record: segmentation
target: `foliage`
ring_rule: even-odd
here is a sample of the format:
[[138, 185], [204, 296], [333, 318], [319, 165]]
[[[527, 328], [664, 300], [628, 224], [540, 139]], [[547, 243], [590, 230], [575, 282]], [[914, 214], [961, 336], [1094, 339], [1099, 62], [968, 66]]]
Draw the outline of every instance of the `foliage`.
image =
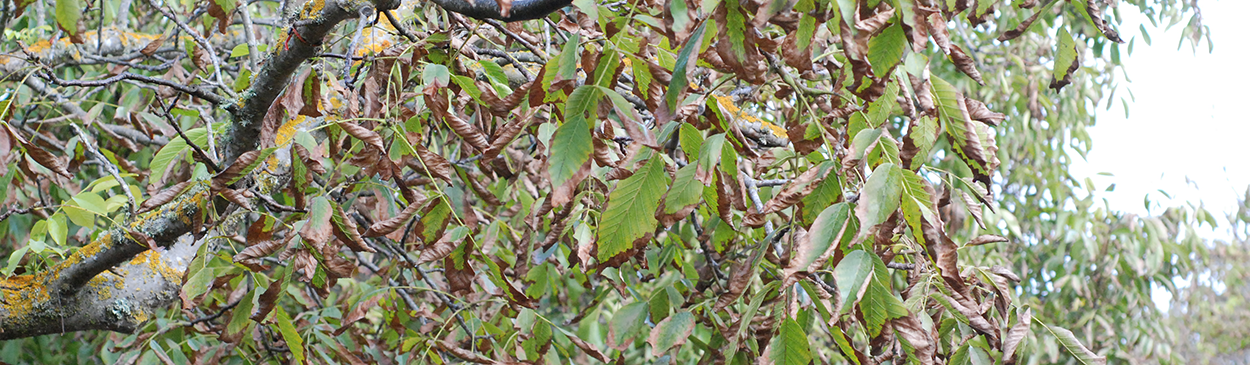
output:
[[[1132, 52], [1116, 28], [1121, 16], [1102, 1], [829, 0], [579, 1], [543, 19], [521, 23], [480, 22], [411, 1], [396, 11], [348, 21], [322, 39], [300, 30], [337, 2], [316, 0], [290, 10], [284, 2], [99, 2], [98, 11], [74, 12], [75, 2], [16, 1], [6, 8], [1, 111], [6, 188], [0, 201], [14, 207], [1, 229], [11, 282], [66, 266], [115, 229], [151, 247], [170, 245], [154, 233], [124, 229], [155, 215], [182, 211], [199, 250], [183, 273], [178, 309], [157, 314], [134, 334], [74, 333], [75, 358], [135, 362], [502, 363], [575, 362], [785, 363], [1012, 363], [1177, 361], [1149, 292], [1188, 271], [1201, 248], [1191, 226], [1213, 220], [1202, 210], [1172, 210], [1160, 217], [1133, 217], [1102, 209], [1066, 171], [1067, 163], [1090, 148], [1091, 111], [1112, 87], [1121, 52]], [[1125, 0], [1161, 22], [1191, 21], [1182, 31], [1196, 43], [1206, 33], [1193, 2]], [[28, 350], [12, 362], [76, 360], [42, 351], [37, 339], [5, 344]], [[322, 46], [310, 60], [284, 64], [300, 45]], [[526, 11], [533, 2], [499, 1], [501, 14]], [[278, 98], [255, 116], [246, 107], [265, 96]], [[242, 135], [251, 118], [262, 123], [256, 135]]]

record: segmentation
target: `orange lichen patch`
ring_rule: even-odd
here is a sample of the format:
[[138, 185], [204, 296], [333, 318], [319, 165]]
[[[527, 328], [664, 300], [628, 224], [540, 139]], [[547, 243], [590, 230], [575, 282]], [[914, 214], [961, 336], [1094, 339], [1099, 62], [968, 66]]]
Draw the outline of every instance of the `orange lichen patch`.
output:
[[85, 286], [87, 289], [95, 293], [100, 300], [106, 300], [111, 298], [113, 293], [113, 289], [121, 289], [124, 285], [120, 278], [113, 278], [106, 275], [98, 275], [87, 282]]
[[298, 115], [295, 117], [289, 119], [280, 126], [276, 133], [274, 142], [276, 146], [285, 146], [292, 141], [298, 131], [297, 127], [304, 123], [307, 117], [303, 115]]

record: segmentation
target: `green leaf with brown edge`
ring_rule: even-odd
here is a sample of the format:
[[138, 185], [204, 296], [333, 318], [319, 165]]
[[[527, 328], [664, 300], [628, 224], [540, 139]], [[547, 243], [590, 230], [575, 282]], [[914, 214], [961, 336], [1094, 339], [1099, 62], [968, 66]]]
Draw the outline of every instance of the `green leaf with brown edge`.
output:
[[700, 47], [707, 24], [707, 22], [700, 24], [686, 41], [686, 43], [678, 53], [672, 75], [671, 81], [665, 93], [664, 98], [666, 104], [671, 111], [677, 108], [677, 99], [681, 92], [688, 86], [687, 73], [687, 66], [692, 63], [690, 59], [695, 50]]
[[1079, 65], [1078, 54], [1075, 41], [1070, 33], [1066, 29], [1061, 27], [1058, 32], [1057, 37], [1057, 43], [1055, 53], [1055, 59], [1052, 72], [1052, 79], [1050, 87], [1057, 90], [1070, 83], [1072, 73]]
[[649, 304], [645, 301], [638, 301], [623, 306], [614, 313], [609, 322], [609, 329], [607, 339], [607, 344], [611, 347], [620, 350], [625, 349], [631, 339], [638, 334], [640, 330], [647, 327], [646, 322], [649, 311]]
[[[585, 118], [579, 112], [570, 114], [568, 120], [556, 130], [551, 142], [551, 150], [548, 170], [551, 178], [551, 186], [556, 187], [563, 185], [565, 181], [574, 176], [579, 168], [590, 158], [594, 148], [590, 131], [590, 127]], [[568, 108], [572, 108], [571, 102]], [[570, 101], [574, 100], [570, 96]]]
[[899, 207], [902, 190], [902, 177], [898, 167], [891, 163], [883, 163], [874, 170], [865, 183], [860, 195], [855, 211], [861, 225], [859, 234], [866, 234], [890, 217]]
[[841, 296], [839, 301], [844, 305], [839, 309], [839, 313], [844, 314], [850, 311], [862, 296], [868, 281], [872, 277], [873, 267], [874, 254], [861, 250], [856, 250], [846, 255], [834, 269], [834, 277]]
[[598, 248], [597, 256], [600, 262], [604, 262], [632, 248], [636, 240], [643, 238], [654, 230], [657, 222], [654, 214], [669, 182], [663, 158], [656, 156], [630, 177], [620, 182], [610, 195], [607, 205], [600, 222], [597, 236]]
[[873, 277], [869, 282], [859, 303], [859, 307], [865, 320], [864, 324], [871, 339], [880, 336], [885, 323], [890, 320], [908, 315], [908, 311], [899, 298], [895, 297], [888, 283], [889, 278], [885, 271], [884, 263], [874, 256], [873, 261], [874, 266]]
[[809, 272], [816, 269], [813, 264], [823, 263], [841, 242], [849, 225], [850, 213], [849, 205], [844, 201], [830, 206], [822, 211], [813, 223], [806, 237], [800, 241], [799, 245], [794, 248], [795, 256], [791, 259], [790, 264], [785, 270], [787, 278], [798, 272]]
[[704, 185], [695, 178], [697, 164], [690, 164], [677, 170], [672, 186], [664, 200], [664, 214], [672, 214], [677, 212], [685, 207], [698, 203], [702, 197]]
[[74, 36], [78, 34], [77, 25], [84, 11], [84, 7], [80, 0], [59, 0], [55, 2], [55, 12], [57, 24], [67, 32], [70, 36]]
[[1083, 345], [1072, 332], [1064, 328], [1048, 325], [1039, 318], [1033, 316], [1032, 320], [1039, 324], [1050, 334], [1056, 338], [1061, 345], [1081, 363], [1087, 365], [1104, 365], [1107, 363], [1105, 356], [1101, 356], [1095, 353]]
[[902, 178], [902, 189], [900, 206], [905, 220], [914, 233], [914, 236], [921, 245], [926, 243], [924, 235], [920, 234], [921, 220], [927, 220], [931, 222], [936, 222], [935, 210], [931, 195], [925, 188], [929, 183], [913, 171], [904, 169], [898, 169]]
[[901, 25], [896, 23], [887, 27], [868, 41], [868, 48], [867, 57], [871, 65], [874, 75], [880, 78], [887, 78], [890, 70], [900, 62], [907, 46], [907, 41]]
[[963, 95], [951, 84], [936, 76], [931, 76], [932, 92], [947, 135], [951, 142], [953, 149], [977, 176], [977, 180], [988, 181], [988, 177], [992, 172], [987, 167], [986, 154], [981, 145], [981, 138], [978, 134], [966, 106]]
[[808, 364], [812, 361], [812, 357], [809, 340], [807, 335], [801, 326], [792, 318], [787, 318], [781, 323], [779, 335], [772, 338], [771, 350], [768, 355], [770, 360], [776, 365], [804, 365]]
[[212, 185], [215, 190], [221, 190], [234, 183], [246, 176], [262, 164], [277, 148], [265, 148], [267, 149], [249, 151], [242, 154], [227, 168], [212, 178]]
[[662, 354], [672, 347], [684, 344], [694, 329], [696, 323], [694, 315], [689, 311], [683, 310], [659, 322], [652, 330], [648, 340], [652, 347], [654, 354]]
[[299, 233], [303, 239], [319, 246], [327, 242], [330, 238], [332, 234], [332, 228], [330, 222], [333, 214], [331, 205], [326, 196], [317, 196], [312, 199], [312, 203], [308, 208], [308, 220], [301, 229]]

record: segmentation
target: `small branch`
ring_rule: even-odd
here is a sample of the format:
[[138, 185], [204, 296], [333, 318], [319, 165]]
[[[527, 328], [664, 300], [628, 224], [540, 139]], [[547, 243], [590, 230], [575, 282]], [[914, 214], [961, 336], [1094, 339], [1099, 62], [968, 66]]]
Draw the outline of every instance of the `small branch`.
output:
[[521, 37], [517, 34], [509, 30], [500, 22], [496, 20], [486, 20], [487, 23], [493, 26], [498, 30], [522, 45], [535, 55], [542, 59], [544, 64], [548, 58], [546, 54], [526, 40]]
[[900, 263], [892, 262], [886, 264], [887, 268], [895, 269], [900, 270], [911, 270], [915, 269], [915, 264], [907, 263]]
[[129, 184], [125, 182], [120, 173], [119, 169], [101, 153], [87, 135], [77, 124], [71, 123], [70, 126], [79, 136], [82, 144], [88, 152], [93, 155], [117, 182], [121, 187], [124, 194], [129, 200], [128, 208], [131, 216], [135, 215], [138, 205], [137, 201], [129, 189]]
[[[167, 109], [160, 97], [154, 98], [157, 101], [159, 108], [169, 124], [173, 127], [186, 144], [192, 148], [195, 153], [199, 156], [212, 171], [214, 173], [218, 173], [222, 170], [208, 154], [207, 154], [185, 134], [177, 121], [175, 121], [169, 111], [175, 106], [172, 103]], [[207, 137], [211, 140], [213, 137], [210, 135]]]
[[222, 89], [231, 94], [231, 90], [227, 87], [224, 87], [225, 84], [224, 79], [221, 75], [222, 63], [211, 44], [198, 33], [176, 17], [167, 9], [154, 2], [150, 4], [160, 12], [167, 18], [174, 22], [178, 27], [191, 36], [198, 46], [202, 48], [208, 55], [214, 67], [213, 73], [217, 83]]
[[19, 208], [17, 204], [8, 210], [0, 214], [0, 221], [3, 221], [13, 214], [26, 214], [37, 208]]
[[419, 40], [416, 36], [409, 32], [405, 26], [399, 22], [393, 14], [391, 10], [385, 10], [381, 12], [394, 27], [400, 35], [406, 38], [411, 42], [418, 42]]
[[61, 79], [50, 72], [45, 72], [40, 75], [54, 84], [61, 86], [93, 87], [106, 86], [124, 80], [131, 80], [171, 87], [176, 90], [205, 100], [215, 105], [219, 105], [225, 102], [224, 98], [216, 94], [167, 80], [126, 72], [105, 79], [86, 81]]

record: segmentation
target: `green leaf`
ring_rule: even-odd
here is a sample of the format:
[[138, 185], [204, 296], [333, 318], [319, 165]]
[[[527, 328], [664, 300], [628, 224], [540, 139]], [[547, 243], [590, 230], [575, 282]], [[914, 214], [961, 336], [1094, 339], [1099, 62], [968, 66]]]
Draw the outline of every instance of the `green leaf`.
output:
[[246, 43], [241, 43], [232, 48], [231, 53], [229, 57], [234, 58], [246, 56], [250, 53]]
[[912, 140], [919, 151], [914, 155], [910, 163], [906, 168], [913, 170], [917, 169], [929, 160], [931, 151], [937, 140], [937, 132], [939, 125], [937, 120], [928, 116], [922, 116], [919, 120], [915, 121], [908, 135]]
[[90, 229], [95, 227], [95, 220], [96, 214], [95, 214], [80, 207], [71, 205], [65, 205], [61, 208], [70, 221], [77, 225]]
[[691, 124], [687, 123], [682, 123], [679, 132], [679, 144], [682, 150], [686, 155], [686, 161], [694, 161], [699, 159], [700, 151], [704, 142], [704, 138], [699, 130]]
[[582, 116], [587, 112], [595, 113], [599, 102], [603, 95], [595, 85], [582, 85], [575, 89], [569, 96], [565, 106], [565, 114], [566, 118], [571, 119]]
[[919, 243], [925, 244], [924, 234], [920, 234], [922, 218], [935, 223], [934, 207], [931, 196], [928, 191], [923, 188], [928, 184], [924, 179], [911, 170], [899, 169], [902, 177], [901, 209], [905, 220]]
[[443, 65], [430, 63], [426, 65], [422, 71], [422, 82], [426, 85], [432, 85], [436, 84], [441, 85], [449, 85], [451, 81], [450, 80], [451, 73], [447, 67]]
[[707, 23], [706, 21], [698, 26], [688, 39], [678, 54], [672, 75], [670, 83], [665, 94], [665, 100], [669, 110], [676, 110], [678, 95], [688, 86], [687, 75], [687, 66], [695, 49], [699, 48]]
[[55, 243], [59, 246], [65, 246], [68, 233], [68, 226], [66, 222], [66, 215], [58, 213], [46, 220], [48, 225], [48, 231]]
[[279, 331], [291, 352], [296, 363], [305, 363], [305, 358], [303, 340], [299, 335], [294, 326], [290, 317], [281, 306], [274, 307], [275, 318], [277, 321]]
[[[580, 35], [574, 32], [565, 44], [560, 55], [559, 61], [558, 76], [566, 80], [573, 80], [577, 78], [577, 70], [579, 66], [578, 59], [579, 59], [578, 48], [580, 41]], [[549, 83], [545, 83], [544, 86], [549, 86]]]
[[683, 310], [665, 319], [657, 324], [652, 330], [649, 340], [654, 354], [661, 354], [667, 351], [670, 347], [678, 346], [684, 343], [693, 331], [695, 324], [695, 317], [691, 312]]
[[97, 214], [104, 215], [108, 214], [107, 204], [104, 199], [97, 194], [89, 191], [84, 191], [73, 197], [74, 201], [78, 206]]
[[899, 208], [901, 189], [901, 174], [895, 164], [885, 163], [880, 165], [874, 170], [865, 183], [856, 208], [856, 213], [861, 223], [860, 234], [866, 234], [877, 225], [882, 223]]
[[624, 306], [618, 310], [613, 316], [610, 322], [608, 338], [609, 343], [615, 344], [619, 347], [623, 346], [627, 340], [631, 339], [639, 333], [641, 329], [646, 327], [646, 321], [649, 310], [648, 302], [635, 302]]
[[862, 250], [856, 250], [845, 256], [838, 264], [834, 271], [834, 277], [837, 284], [843, 305], [839, 312], [843, 314], [848, 313], [859, 299], [873, 271], [873, 260], [875, 255]]
[[[161, 181], [170, 164], [184, 152], [190, 151], [188, 145], [180, 136], [172, 139], [154, 155], [149, 165], [151, 172], [150, 181], [154, 182]], [[204, 146], [207, 142], [207, 130], [203, 128], [196, 128], [185, 131], [185, 134], [198, 146]]]
[[1043, 326], [1047, 332], [1054, 336], [1064, 348], [1080, 362], [1087, 365], [1106, 365], [1106, 357], [1098, 355], [1083, 345], [1071, 331], [1060, 327], [1050, 326], [1037, 317], [1033, 317], [1034, 321]]
[[673, 182], [672, 186], [664, 200], [664, 214], [673, 214], [687, 206], [698, 203], [702, 196], [704, 184], [695, 178], [697, 165], [693, 164], [689, 164], [677, 171], [676, 176]]
[[874, 270], [874, 278], [868, 284], [859, 306], [865, 320], [865, 326], [871, 339], [880, 336], [884, 323], [888, 320], [905, 316], [910, 314], [899, 298], [895, 297], [888, 284], [888, 276], [878, 276], [879, 273], [884, 272], [884, 264], [880, 263], [879, 259], [873, 258], [874, 263], [882, 266], [882, 270]]
[[809, 231], [808, 244], [797, 247], [798, 252], [791, 266], [807, 272], [809, 265], [825, 255], [836, 242], [840, 243], [846, 232], [850, 216], [849, 205], [844, 201], [825, 208], [815, 220]]
[[726, 12], [726, 32], [730, 41], [730, 47], [733, 55], [737, 58], [738, 62], [744, 62], [747, 58], [745, 43], [746, 21], [739, 4], [738, 0], [724, 0]]
[[905, 49], [907, 45], [906, 39], [901, 25], [897, 23], [887, 27], [878, 34], [870, 39], [868, 43], [868, 52], [867, 56], [875, 76], [882, 78], [888, 77], [889, 71], [901, 61]]
[[570, 114], [569, 120], [557, 129], [552, 139], [549, 169], [553, 187], [561, 186], [578, 171], [585, 162], [589, 160], [593, 151], [592, 137], [590, 133], [590, 128], [585, 118], [578, 114]]
[[1061, 80], [1067, 77], [1069, 66], [1076, 62], [1077, 58], [1077, 53], [1075, 41], [1071, 35], [1066, 29], [1061, 27], [1058, 32], [1058, 43], [1056, 47], [1056, 53], [1053, 72], [1053, 76], [1055, 80]]
[[83, 13], [83, 5], [80, 0], [57, 0], [55, 3], [56, 20], [58, 25], [65, 30], [71, 36], [78, 34], [77, 24]]
[[664, 167], [665, 163], [661, 157], [654, 157], [633, 175], [618, 184], [611, 194], [599, 225], [598, 236], [598, 259], [603, 263], [634, 246], [634, 242], [650, 233], [655, 229], [657, 222], [654, 214], [669, 182], [669, 177]]
[[821, 181], [815, 190], [809, 195], [803, 198], [801, 202], [801, 221], [807, 224], [812, 224], [819, 214], [821, 213], [837, 200], [842, 194], [842, 189], [841, 184], [837, 176], [831, 176]]
[[786, 318], [781, 325], [779, 336], [774, 337], [772, 342], [771, 349], [769, 356], [775, 365], [804, 365], [809, 364], [812, 360], [809, 341], [807, 336], [802, 327], [793, 318]]

